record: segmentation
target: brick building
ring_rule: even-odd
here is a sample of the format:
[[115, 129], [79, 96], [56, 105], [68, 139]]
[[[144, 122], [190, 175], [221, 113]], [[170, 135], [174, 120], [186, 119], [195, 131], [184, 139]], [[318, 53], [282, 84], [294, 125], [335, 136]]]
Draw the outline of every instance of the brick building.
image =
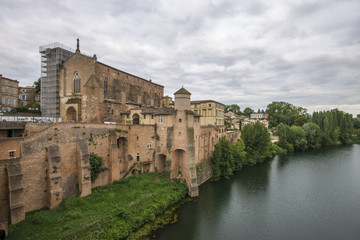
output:
[[5, 112], [10, 112], [18, 106], [18, 87], [19, 81], [3, 77], [0, 73], [0, 100], [1, 98], [0, 107], [0, 111]]
[[117, 69], [107, 65], [98, 61], [96, 55], [91, 57], [81, 54], [78, 48], [74, 54], [62, 64], [60, 72], [59, 92], [60, 100], [60, 116], [64, 121], [87, 122], [99, 123], [104, 121], [117, 122], [121, 122], [122, 114], [130, 109], [142, 107], [160, 107], [163, 94], [163, 86], [162, 86], [151, 81]]

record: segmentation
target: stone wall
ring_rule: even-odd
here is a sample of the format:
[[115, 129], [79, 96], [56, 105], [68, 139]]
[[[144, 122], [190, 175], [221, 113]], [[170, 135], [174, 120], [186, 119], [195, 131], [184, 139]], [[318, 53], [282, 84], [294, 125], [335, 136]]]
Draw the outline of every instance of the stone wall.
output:
[[[157, 125], [114, 125], [81, 123], [58, 123], [42, 127], [35, 124], [27, 126], [27, 131], [34, 134], [23, 138], [11, 138], [0, 141], [0, 172], [6, 172], [6, 174], [0, 174], [0, 220], [21, 221], [26, 212], [40, 209], [45, 207], [51, 209], [57, 207], [61, 203], [62, 199], [78, 195], [85, 196], [91, 193], [91, 189], [134, 174], [149, 172], [163, 172], [171, 178], [181, 178], [185, 180], [193, 196], [198, 195], [198, 186], [211, 177], [211, 167], [205, 164], [209, 160], [215, 145], [226, 133], [223, 126], [205, 127], [200, 127], [198, 118], [186, 111], [177, 111], [175, 115], [164, 115], [161, 122], [157, 119]], [[103, 158], [103, 165], [106, 170], [101, 173], [95, 181], [91, 183], [89, 157], [92, 152]], [[239, 134], [233, 133], [228, 136], [232, 143], [238, 139]], [[7, 153], [10, 149], [15, 150], [14, 158], [9, 159]], [[199, 165], [203, 166], [201, 172], [196, 169]], [[25, 203], [20, 201], [26, 199]]]

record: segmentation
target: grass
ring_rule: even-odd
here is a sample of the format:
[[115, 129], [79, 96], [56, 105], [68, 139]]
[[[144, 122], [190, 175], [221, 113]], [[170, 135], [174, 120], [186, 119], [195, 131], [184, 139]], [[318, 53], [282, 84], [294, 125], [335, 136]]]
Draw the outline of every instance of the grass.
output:
[[9, 225], [9, 235], [8, 239], [74, 239], [121, 239], [126, 237], [144, 224], [155, 220], [155, 216], [165, 211], [167, 207], [172, 205], [184, 198], [187, 192], [186, 186], [177, 182], [174, 182], [159, 174], [147, 173], [136, 177], [130, 177], [114, 183], [114, 184], [104, 186], [93, 189], [92, 194], [84, 198], [77, 197], [65, 199], [59, 208], [52, 210], [40, 210], [31, 212], [26, 214], [26, 220], [15, 225]]

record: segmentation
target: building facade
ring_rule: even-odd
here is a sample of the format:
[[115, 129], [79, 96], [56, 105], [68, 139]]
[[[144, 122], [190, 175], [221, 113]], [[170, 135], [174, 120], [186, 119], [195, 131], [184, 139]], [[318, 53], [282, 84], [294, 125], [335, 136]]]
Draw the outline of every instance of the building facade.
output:
[[[175, 108], [156, 108], [132, 109], [128, 110], [129, 120], [128, 124], [68, 123], [56, 123], [51, 125], [33, 124], [27, 124], [25, 130], [27, 137], [0, 139], [0, 171], [6, 174], [0, 174], [0, 220], [7, 221], [14, 224], [25, 219], [26, 212], [46, 207], [50, 209], [59, 206], [64, 198], [75, 196], [84, 196], [91, 194], [92, 188], [110, 183], [128, 176], [146, 172], [154, 172], [163, 173], [171, 179], [180, 179], [187, 184], [190, 196], [198, 196], [198, 187], [212, 176], [210, 159], [215, 145], [223, 136], [235, 143], [239, 138], [241, 132], [227, 133], [224, 126], [200, 126], [200, 117], [195, 115], [190, 109], [190, 94], [186, 89], [181, 89], [175, 93]], [[95, 181], [91, 182], [90, 177], [89, 154], [95, 153], [103, 158], [104, 170]]]
[[160, 107], [163, 94], [163, 86], [160, 85], [126, 72], [117, 69], [97, 61], [96, 54], [92, 57], [84, 55], [79, 52], [77, 52], [63, 63], [60, 72], [59, 90], [60, 100], [60, 116], [64, 121], [85, 122], [98, 123], [106, 121], [113, 122], [119, 122], [123, 121], [123, 116], [129, 109], [147, 107]]
[[18, 105], [19, 107], [23, 107], [29, 104], [40, 103], [40, 94], [39, 94], [35, 92], [35, 88], [34, 86], [30, 86], [22, 87], [20, 86], [18, 90], [19, 98]]
[[11, 79], [3, 77], [0, 73], [0, 100], [1, 98], [0, 106], [0, 110], [3, 112], [10, 112], [14, 110], [18, 105], [18, 86], [19, 82], [16, 80]]
[[224, 125], [224, 111], [225, 105], [221, 103], [211, 100], [202, 100], [200, 101], [191, 101], [191, 109], [194, 113], [196, 115], [200, 116], [200, 125], [203, 126], [212, 125], [219, 126]]

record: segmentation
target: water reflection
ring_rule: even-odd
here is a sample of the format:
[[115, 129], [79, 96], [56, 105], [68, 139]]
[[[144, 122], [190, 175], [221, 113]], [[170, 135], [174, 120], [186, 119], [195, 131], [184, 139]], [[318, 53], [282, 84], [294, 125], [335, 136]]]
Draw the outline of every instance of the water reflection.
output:
[[180, 210], [178, 223], [171, 225], [160, 231], [156, 239], [202, 239], [206, 240], [217, 239], [354, 239], [360, 239], [360, 183], [360, 144], [351, 146], [338, 147], [310, 152], [278, 156], [273, 160], [254, 167], [248, 167], [235, 174], [231, 180], [224, 179], [216, 183], [207, 183], [200, 187], [200, 196], [193, 201], [182, 206]]

